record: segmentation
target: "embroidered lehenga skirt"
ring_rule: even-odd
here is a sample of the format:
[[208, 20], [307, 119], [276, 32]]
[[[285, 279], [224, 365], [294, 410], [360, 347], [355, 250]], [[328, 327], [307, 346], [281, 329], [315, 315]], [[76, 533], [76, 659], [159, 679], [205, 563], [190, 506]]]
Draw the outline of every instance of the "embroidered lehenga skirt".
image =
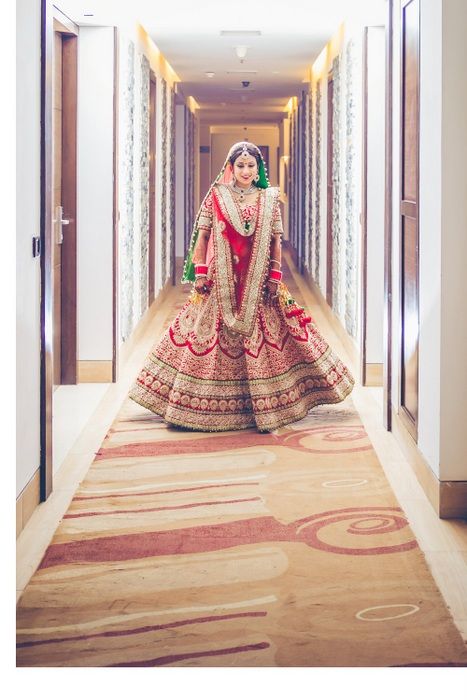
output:
[[[262, 294], [268, 265], [273, 193], [267, 192], [260, 202], [257, 229], [267, 234], [252, 236], [248, 251], [244, 238], [234, 230], [235, 212], [221, 211], [228, 200], [224, 191], [224, 202], [214, 199], [213, 233], [214, 255], [209, 275], [212, 286], [207, 296], [193, 293], [149, 355], [129, 393], [133, 400], [161, 416], [169, 423], [201, 431], [224, 431], [255, 427], [260, 431], [269, 431], [302, 418], [316, 405], [340, 402], [351, 392], [354, 382], [353, 377], [322, 336], [312, 318], [292, 298], [284, 284], [280, 284], [278, 296], [272, 299]], [[238, 295], [238, 277], [244, 271], [242, 294]]]

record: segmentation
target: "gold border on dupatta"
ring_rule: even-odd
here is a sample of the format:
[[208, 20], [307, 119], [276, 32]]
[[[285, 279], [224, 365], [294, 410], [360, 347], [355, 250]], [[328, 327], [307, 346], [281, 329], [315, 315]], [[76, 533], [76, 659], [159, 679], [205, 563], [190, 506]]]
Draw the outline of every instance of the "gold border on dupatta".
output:
[[[236, 301], [231, 252], [230, 246], [223, 234], [225, 224], [213, 216], [214, 242], [214, 251], [217, 271], [216, 292], [224, 323], [233, 330], [245, 336], [250, 336], [253, 330], [262, 296], [262, 289], [269, 262], [273, 211], [279, 192], [277, 188], [271, 188], [264, 189], [260, 194], [257, 226], [254, 236], [250, 259], [241, 306], [238, 314], [236, 308]], [[237, 217], [240, 222], [237, 210], [229, 200], [230, 192], [224, 185], [217, 188], [219, 204], [223, 214], [227, 213], [227, 219], [234, 225]], [[227, 198], [222, 197], [227, 191]]]

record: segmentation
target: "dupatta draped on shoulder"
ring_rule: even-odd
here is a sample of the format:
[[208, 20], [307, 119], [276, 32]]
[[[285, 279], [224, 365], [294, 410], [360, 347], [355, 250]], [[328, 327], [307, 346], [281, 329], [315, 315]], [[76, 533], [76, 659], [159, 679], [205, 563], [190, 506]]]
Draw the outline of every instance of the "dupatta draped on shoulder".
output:
[[[216, 281], [215, 288], [224, 323], [232, 330], [247, 336], [251, 335], [256, 319], [266, 275], [269, 267], [270, 248], [274, 209], [277, 204], [279, 193], [278, 188], [270, 187], [259, 193], [257, 220], [255, 229], [251, 235], [245, 235], [242, 221], [230, 189], [226, 185], [220, 184], [213, 187], [212, 198], [212, 230]], [[245, 270], [244, 281], [242, 285], [234, 276], [233, 256], [238, 260], [239, 267]]]

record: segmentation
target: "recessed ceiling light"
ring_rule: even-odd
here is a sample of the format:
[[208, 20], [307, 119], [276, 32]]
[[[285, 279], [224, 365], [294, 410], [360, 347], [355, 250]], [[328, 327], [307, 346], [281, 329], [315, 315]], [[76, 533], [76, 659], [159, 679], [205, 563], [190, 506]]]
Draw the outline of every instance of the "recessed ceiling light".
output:
[[93, 17], [94, 15], [94, 13], [88, 12], [84, 12], [83, 15], [85, 17]]
[[243, 45], [241, 46], [236, 46], [235, 48], [235, 52], [237, 56], [239, 59], [243, 59], [247, 56], [248, 47]]
[[261, 36], [262, 32], [259, 30], [221, 30], [220, 33], [221, 36]]
[[206, 72], [206, 76], [209, 78], [213, 78], [215, 75], [215, 73], [213, 72]]

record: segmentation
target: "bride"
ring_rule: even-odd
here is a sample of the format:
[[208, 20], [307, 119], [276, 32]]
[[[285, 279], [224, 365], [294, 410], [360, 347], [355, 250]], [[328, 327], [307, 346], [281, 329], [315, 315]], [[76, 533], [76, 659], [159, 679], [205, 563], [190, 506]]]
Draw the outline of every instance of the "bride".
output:
[[302, 418], [316, 405], [340, 402], [352, 391], [354, 380], [349, 370], [333, 352], [306, 311], [294, 301], [282, 279], [281, 237], [283, 232], [279, 203], [279, 189], [270, 186], [260, 149], [252, 143], [240, 142], [232, 146], [221, 170], [206, 194], [196, 218], [181, 282], [194, 283], [191, 295], [159, 342], [153, 348], [130, 390], [130, 398], [162, 417], [169, 423], [201, 431], [223, 431], [255, 427], [260, 431], [269, 431]]

